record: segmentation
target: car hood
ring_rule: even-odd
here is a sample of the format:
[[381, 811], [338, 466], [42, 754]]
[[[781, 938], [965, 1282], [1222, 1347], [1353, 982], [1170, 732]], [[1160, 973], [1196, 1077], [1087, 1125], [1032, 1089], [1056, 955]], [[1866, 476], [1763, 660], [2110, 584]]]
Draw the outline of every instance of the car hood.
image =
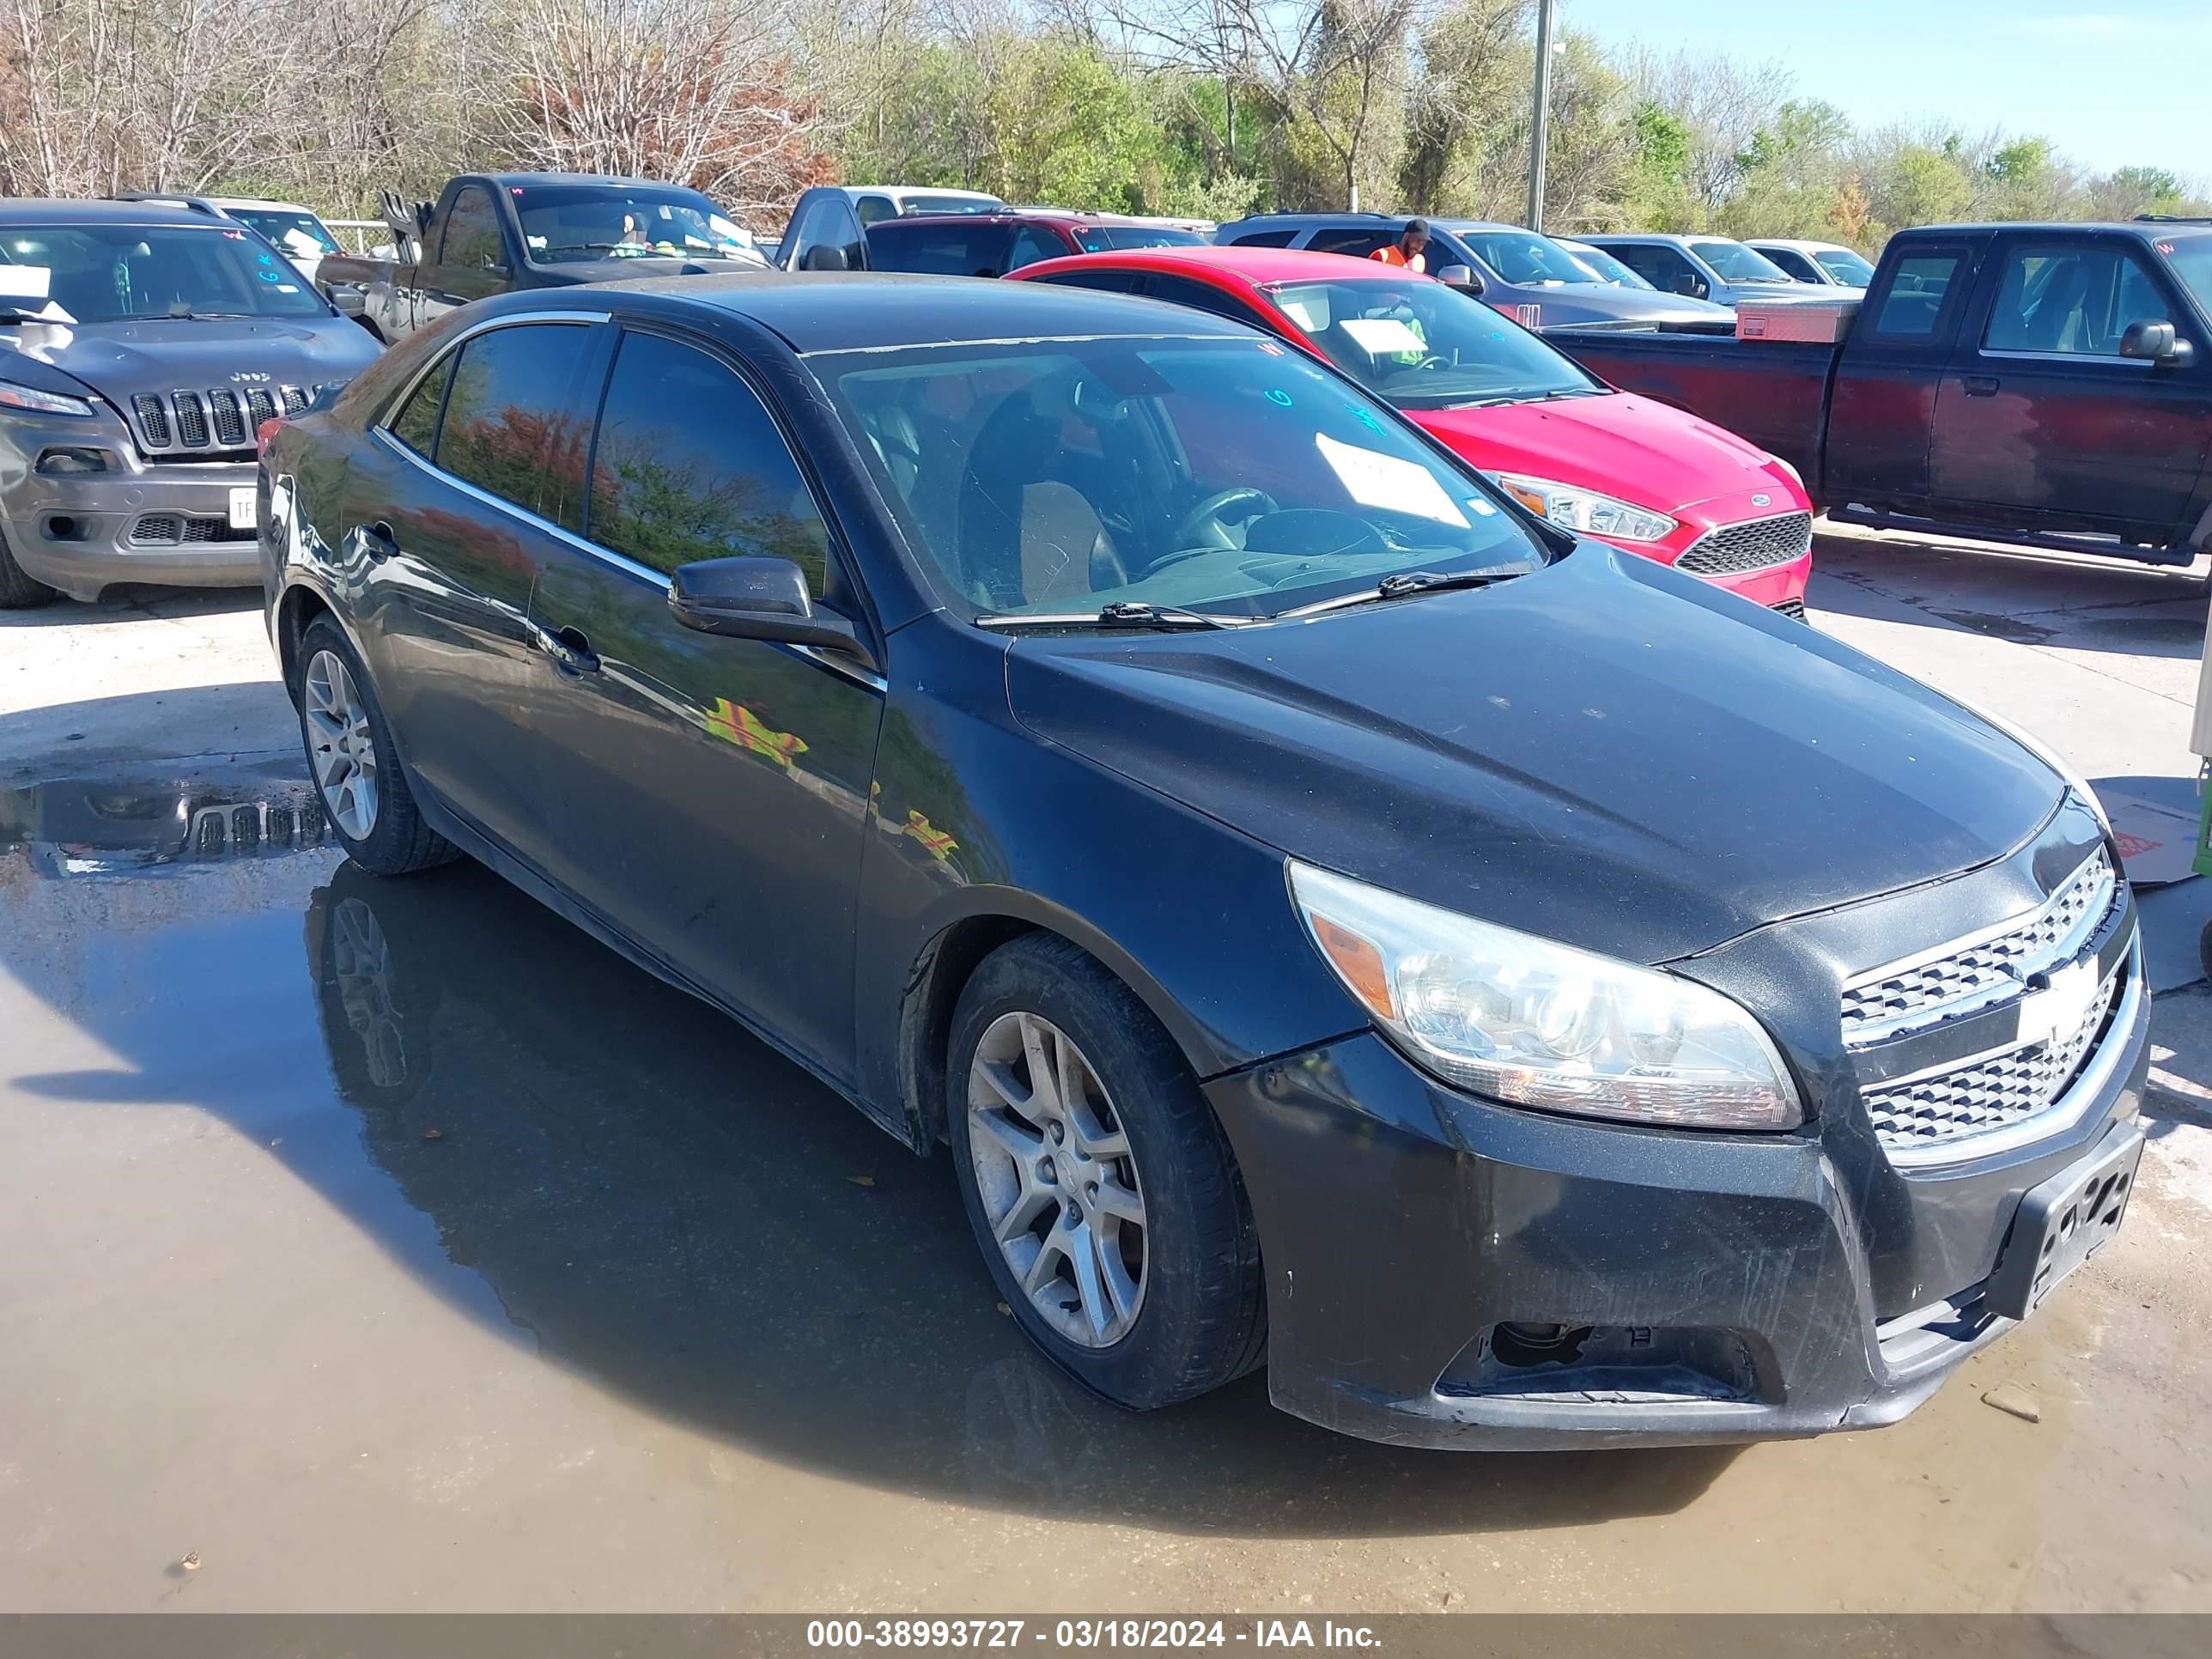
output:
[[1919, 684], [1818, 633], [1654, 564], [1587, 541], [1552, 568], [1486, 589], [1448, 591], [1289, 623], [1198, 634], [1023, 635], [1008, 648], [1006, 687], [1014, 715], [1036, 733], [1288, 854], [1462, 912], [1633, 961], [1678, 959], [1760, 926], [1969, 870], [2015, 848], [2056, 810], [2063, 782], [2016, 742]]
[[1479, 409], [1407, 411], [1410, 417], [1483, 471], [1527, 473], [1603, 490], [1668, 514], [1693, 503], [1770, 485], [1796, 504], [1798, 489], [1772, 458], [1744, 439], [1685, 411], [1631, 393], [1615, 393]]
[[1663, 326], [1709, 325], [1730, 320], [1730, 308], [1697, 299], [1608, 284], [1573, 283], [1557, 287], [1528, 287], [1516, 289], [1503, 301], [1509, 310], [1516, 302], [1532, 302], [1540, 306], [1539, 327], [1593, 320], [1614, 320]]
[[348, 381], [380, 354], [377, 343], [356, 324], [339, 316], [331, 318], [159, 320], [80, 325], [27, 325], [0, 331], [0, 346], [11, 347], [22, 357], [58, 370], [112, 400], [125, 400], [142, 392], [164, 393], [174, 389], [268, 384], [306, 386]]

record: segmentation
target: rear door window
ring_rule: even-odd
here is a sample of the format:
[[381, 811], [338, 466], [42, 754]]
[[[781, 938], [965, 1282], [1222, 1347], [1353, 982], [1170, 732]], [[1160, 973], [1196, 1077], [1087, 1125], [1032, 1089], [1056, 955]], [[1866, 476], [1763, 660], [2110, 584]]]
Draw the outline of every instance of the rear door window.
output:
[[389, 424], [388, 429], [398, 440], [427, 460], [434, 457], [440, 413], [458, 354], [449, 352], [417, 385]]
[[1264, 247], [1288, 247], [1297, 234], [1295, 230], [1278, 230], [1248, 234], [1237, 237], [1228, 245], [1234, 246]]
[[1070, 251], [1057, 234], [1049, 228], [1035, 225], [1024, 225], [1015, 237], [1003, 270], [1010, 271], [1027, 264], [1064, 256]]
[[501, 242], [495, 207], [486, 190], [472, 185], [462, 188], [455, 197], [444, 227], [437, 263], [443, 265], [479, 268], [501, 262]]
[[590, 326], [535, 323], [492, 330], [465, 341], [453, 374], [434, 457], [439, 469], [504, 501], [555, 520], [572, 523], [580, 515], [566, 499], [581, 474], [586, 423], [576, 405], [576, 379], [594, 343]]
[[828, 530], [799, 468], [775, 421], [752, 388], [727, 364], [695, 346], [650, 333], [626, 332], [620, 343], [593, 443], [587, 535], [603, 546], [659, 572], [671, 573], [685, 563], [732, 556], [773, 556], [796, 562], [817, 599], [829, 593]]
[[1331, 229], [1316, 232], [1307, 245], [1310, 251], [1333, 252], [1364, 258], [1395, 240], [1396, 233], [1389, 229]]
[[1887, 293], [1874, 321], [1874, 333], [1893, 339], [1929, 338], [1936, 335], [1945, 302], [1959, 285], [1956, 280], [1966, 255], [1962, 249], [1932, 249], [1899, 259]]
[[1170, 275], [1155, 274], [1145, 291], [1149, 296], [1259, 328], [1267, 327], [1255, 309], [1226, 291], [1194, 279]]

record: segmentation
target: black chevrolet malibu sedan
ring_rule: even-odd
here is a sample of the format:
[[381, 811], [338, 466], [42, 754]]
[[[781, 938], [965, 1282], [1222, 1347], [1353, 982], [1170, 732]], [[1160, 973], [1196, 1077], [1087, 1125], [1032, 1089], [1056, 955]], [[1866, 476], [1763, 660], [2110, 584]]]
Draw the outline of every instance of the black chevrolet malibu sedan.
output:
[[[1425, 1446], [1595, 1446], [1809, 1434], [1893, 1421], [2036, 1305], [2120, 1224], [2136, 1164], [2148, 1013], [2133, 908], [2095, 801], [2045, 753], [1803, 625], [1534, 520], [1358, 386], [1299, 353], [1204, 314], [1073, 289], [848, 276], [708, 279], [521, 295], [473, 306], [387, 355], [334, 404], [276, 432], [263, 463], [268, 618], [332, 824], [359, 865], [395, 877], [465, 853], [800, 1062], [920, 1154], [944, 1144], [999, 1297], [1055, 1363], [1106, 1399], [1141, 1408], [1185, 1400], [1264, 1363], [1282, 1408], [1352, 1434]], [[885, 1273], [959, 1272], [957, 1263], [885, 1261]]]

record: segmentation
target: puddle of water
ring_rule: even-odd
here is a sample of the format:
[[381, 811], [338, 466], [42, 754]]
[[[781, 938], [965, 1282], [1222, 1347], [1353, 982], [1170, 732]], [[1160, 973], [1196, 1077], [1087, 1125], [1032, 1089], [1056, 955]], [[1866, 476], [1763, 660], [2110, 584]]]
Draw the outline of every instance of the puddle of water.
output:
[[[1184, 1532], [1344, 1535], [1510, 1528], [1674, 1510], [1705, 1489], [1734, 1453], [1696, 1450], [1469, 1461], [1345, 1440], [1273, 1412], [1258, 1376], [1182, 1409], [1139, 1418], [1105, 1407], [1061, 1379], [1000, 1315], [943, 1158], [916, 1160], [842, 1101], [713, 1010], [658, 982], [483, 869], [465, 863], [399, 881], [368, 877], [313, 836], [235, 835], [299, 806], [271, 778], [125, 786], [49, 785], [1, 802], [0, 968], [118, 1058], [110, 1067], [0, 1079], [0, 1093], [105, 1114], [183, 1103], [223, 1121], [317, 1192], [440, 1300], [654, 1417], [767, 1455], [796, 1490], [808, 1475], [1064, 1519], [1138, 1520]], [[222, 849], [199, 851], [194, 823], [224, 823]]]

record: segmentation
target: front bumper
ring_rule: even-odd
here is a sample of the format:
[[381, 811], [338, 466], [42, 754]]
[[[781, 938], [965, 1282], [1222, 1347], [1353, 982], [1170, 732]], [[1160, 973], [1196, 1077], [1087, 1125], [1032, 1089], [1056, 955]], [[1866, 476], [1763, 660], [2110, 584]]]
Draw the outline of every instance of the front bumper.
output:
[[[2022, 1192], [2131, 1132], [2148, 1065], [2148, 999], [2136, 971], [2132, 992], [2076, 1087], [2089, 1097], [2068, 1129], [2017, 1154], [1920, 1176], [1869, 1168], [1842, 1122], [1766, 1138], [1650, 1131], [1511, 1109], [1447, 1089], [1422, 1074], [1377, 1035], [1356, 1036], [1215, 1080], [1206, 1091], [1233, 1144], [1259, 1221], [1269, 1285], [1271, 1395], [1280, 1408], [1336, 1431], [1389, 1443], [1460, 1449], [1554, 1449], [1737, 1442], [1880, 1426], [1909, 1414], [1965, 1359], [2013, 1327], [1978, 1304]], [[1914, 1232], [1979, 1241], [1949, 1283], [1927, 1285], [1920, 1306], [1882, 1318], [1875, 1257]], [[1591, 1334], [1547, 1349], [1546, 1327]]]
[[[94, 600], [106, 586], [121, 583], [208, 586], [249, 586], [261, 580], [255, 532], [229, 526], [230, 492], [257, 483], [253, 459], [146, 463], [118, 419], [28, 419], [10, 416], [0, 433], [0, 532], [14, 557], [29, 575], [78, 599]], [[35, 471], [39, 456], [55, 447], [97, 450], [107, 462], [105, 472], [50, 476]]]

